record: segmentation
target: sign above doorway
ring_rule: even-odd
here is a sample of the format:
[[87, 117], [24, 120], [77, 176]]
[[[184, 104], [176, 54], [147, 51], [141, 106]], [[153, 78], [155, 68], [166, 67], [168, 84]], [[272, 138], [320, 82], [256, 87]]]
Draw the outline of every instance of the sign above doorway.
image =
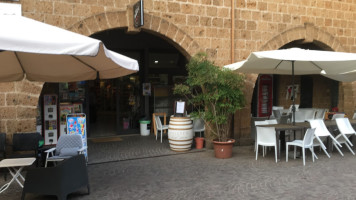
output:
[[144, 22], [143, 16], [144, 18], [143, 4], [143, 0], [142, 0], [138, 1], [138, 2], [134, 4], [133, 9], [134, 25], [135, 28], [139, 28], [139, 27], [143, 26]]

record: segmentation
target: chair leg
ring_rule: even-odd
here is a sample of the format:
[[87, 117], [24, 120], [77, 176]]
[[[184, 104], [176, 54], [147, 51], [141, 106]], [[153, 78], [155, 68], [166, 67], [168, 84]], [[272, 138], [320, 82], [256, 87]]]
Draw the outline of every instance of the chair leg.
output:
[[161, 130], [161, 142], [162, 144], [162, 140], [163, 130]]
[[273, 146], [275, 147], [275, 156], [276, 164], [278, 162], [277, 155], [277, 145]]
[[341, 156], [345, 156], [344, 155], [339, 148], [335, 143], [333, 143], [333, 147], [334, 145], [336, 149], [337, 149]]
[[312, 157], [313, 163], [315, 159], [314, 158], [314, 154], [312, 146], [311, 148], [309, 148], [311, 152], [312, 156]]
[[156, 136], [156, 141], [158, 138], [158, 133], [159, 131], [157, 129]]
[[305, 167], [305, 149], [306, 148], [302, 147], [303, 160], [303, 164]]
[[287, 142], [286, 147], [286, 162], [288, 162], [288, 146], [289, 144]]
[[346, 142], [345, 144], [352, 154], [355, 155], [354, 151], [352, 149]]
[[256, 150], [256, 159], [257, 161], [258, 153], [258, 145], [257, 143]]
[[296, 159], [296, 146], [294, 146], [294, 159]]

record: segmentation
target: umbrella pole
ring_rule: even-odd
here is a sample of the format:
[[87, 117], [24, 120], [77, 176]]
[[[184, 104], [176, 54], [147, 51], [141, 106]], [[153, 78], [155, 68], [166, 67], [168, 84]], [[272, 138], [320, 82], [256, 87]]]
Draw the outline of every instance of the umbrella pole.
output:
[[295, 110], [296, 112], [295, 105], [295, 92], [294, 83], [295, 85], [294, 80], [294, 62], [296, 61], [291, 61], [292, 63], [292, 92], [293, 100], [292, 109], [292, 113], [293, 125], [295, 125]]

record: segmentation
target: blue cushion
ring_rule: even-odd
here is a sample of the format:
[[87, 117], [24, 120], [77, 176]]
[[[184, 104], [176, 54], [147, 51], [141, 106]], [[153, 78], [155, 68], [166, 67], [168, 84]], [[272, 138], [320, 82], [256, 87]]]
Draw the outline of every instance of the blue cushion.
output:
[[77, 147], [73, 147], [75, 148], [62, 148], [60, 151], [59, 157], [60, 156], [73, 156], [78, 155], [78, 152], [79, 148]]

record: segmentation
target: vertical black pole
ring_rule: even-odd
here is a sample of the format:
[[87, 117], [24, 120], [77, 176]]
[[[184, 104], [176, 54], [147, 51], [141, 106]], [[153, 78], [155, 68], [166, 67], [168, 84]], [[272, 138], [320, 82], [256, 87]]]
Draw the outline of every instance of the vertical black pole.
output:
[[295, 92], [294, 83], [295, 85], [294, 80], [294, 61], [290, 61], [292, 62], [292, 92], [293, 100], [292, 111], [293, 125], [295, 125], [295, 110], [296, 112], [295, 105]]

